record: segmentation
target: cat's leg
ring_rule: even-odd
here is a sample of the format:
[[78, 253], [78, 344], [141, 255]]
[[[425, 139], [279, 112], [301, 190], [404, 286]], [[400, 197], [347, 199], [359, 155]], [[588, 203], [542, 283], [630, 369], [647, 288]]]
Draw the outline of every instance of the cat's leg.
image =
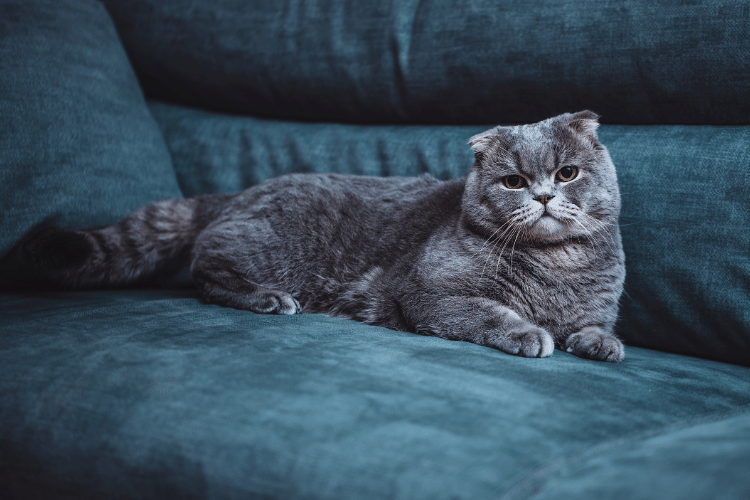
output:
[[452, 296], [434, 300], [428, 311], [409, 311], [409, 316], [416, 317], [416, 331], [421, 334], [437, 336], [448, 339], [469, 341], [479, 345], [492, 347], [507, 353], [527, 357], [546, 357], [552, 355], [554, 348], [554, 339], [550, 333], [524, 319], [510, 309], [495, 301], [479, 297], [470, 297]]
[[289, 293], [279, 290], [271, 289], [251, 281], [224, 259], [214, 259], [200, 258], [195, 260], [191, 270], [193, 279], [205, 300], [210, 303], [232, 308], [267, 314], [295, 314], [301, 311], [301, 307], [298, 301]]
[[289, 293], [254, 282], [250, 278], [248, 258], [253, 242], [247, 240], [246, 235], [229, 228], [218, 227], [209, 234], [202, 234], [196, 243], [191, 269], [192, 278], [206, 301], [213, 304], [265, 314], [295, 314], [302, 311], [299, 302]]
[[624, 360], [624, 347], [621, 341], [611, 333], [598, 326], [590, 326], [584, 328], [568, 337], [564, 343], [565, 350], [579, 357], [601, 361], [618, 362]]

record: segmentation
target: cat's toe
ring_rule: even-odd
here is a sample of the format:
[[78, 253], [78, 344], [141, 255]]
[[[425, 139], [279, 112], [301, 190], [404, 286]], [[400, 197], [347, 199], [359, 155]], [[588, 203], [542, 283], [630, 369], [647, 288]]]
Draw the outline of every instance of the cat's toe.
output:
[[280, 307], [276, 310], [276, 314], [282, 314], [284, 315], [295, 314], [301, 311], [301, 308], [299, 302], [289, 294], [284, 294], [280, 299]]
[[621, 341], [613, 335], [595, 327], [589, 327], [571, 335], [566, 341], [565, 347], [567, 351], [579, 357], [584, 358], [601, 361], [616, 362], [621, 362], [624, 358], [624, 347]]
[[508, 337], [509, 342], [508, 349], [503, 349], [504, 351], [526, 357], [548, 357], [554, 352], [554, 340], [550, 333], [541, 328], [533, 326], [527, 327], [510, 333]]
[[264, 290], [255, 293], [250, 296], [248, 307], [253, 312], [264, 314], [275, 314], [286, 315], [295, 314], [302, 311], [298, 301], [289, 294], [285, 292], [270, 290]]

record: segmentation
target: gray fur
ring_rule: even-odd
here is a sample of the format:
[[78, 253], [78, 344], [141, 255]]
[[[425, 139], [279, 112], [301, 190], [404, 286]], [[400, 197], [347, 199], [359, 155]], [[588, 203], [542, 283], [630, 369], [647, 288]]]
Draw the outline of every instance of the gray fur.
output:
[[[46, 226], [31, 233], [20, 245], [20, 258], [62, 286], [122, 286], [187, 264], [206, 302], [262, 313], [320, 313], [405, 331], [471, 342], [528, 357], [550, 356], [555, 345], [581, 357], [621, 362], [625, 350], [613, 332], [625, 271], [618, 224], [620, 201], [614, 165], [596, 135], [598, 116], [588, 111], [558, 116], [533, 125], [494, 128], [470, 139], [476, 160], [466, 178], [443, 182], [426, 175], [418, 178], [380, 178], [342, 175], [286, 175], [233, 195], [204, 196], [186, 200], [168, 200], [139, 209], [115, 226], [75, 232]], [[509, 189], [504, 183], [510, 175], [522, 176], [529, 184], [521, 189]], [[566, 166], [578, 167], [578, 176], [567, 183], [555, 175]]]

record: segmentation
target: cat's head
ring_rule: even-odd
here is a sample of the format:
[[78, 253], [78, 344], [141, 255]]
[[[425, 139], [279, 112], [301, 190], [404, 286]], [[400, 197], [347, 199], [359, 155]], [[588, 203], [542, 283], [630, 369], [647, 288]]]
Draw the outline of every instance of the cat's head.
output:
[[476, 160], [468, 176], [463, 203], [464, 217], [471, 227], [486, 237], [492, 235], [500, 239], [512, 238], [519, 243], [541, 244], [556, 243], [575, 238], [589, 238], [610, 232], [617, 223], [620, 204], [615, 168], [606, 149], [597, 138], [598, 116], [589, 110], [573, 114], [565, 114], [534, 124], [509, 127], [497, 127], [472, 137], [469, 142], [474, 151]]

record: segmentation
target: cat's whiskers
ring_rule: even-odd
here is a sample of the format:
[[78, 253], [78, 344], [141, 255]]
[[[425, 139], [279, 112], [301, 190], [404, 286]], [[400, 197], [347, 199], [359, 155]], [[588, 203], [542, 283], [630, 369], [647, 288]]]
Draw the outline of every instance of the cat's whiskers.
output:
[[602, 232], [606, 234], [610, 245], [611, 243], [611, 248], [615, 248], [616, 246], [610, 227], [601, 221], [581, 211], [581, 215], [588, 221], [596, 227], [598, 231]]
[[599, 247], [596, 243], [593, 232], [588, 228], [577, 218], [571, 219], [580, 226], [589, 236], [588, 240], [591, 245], [592, 249], [597, 257], [601, 253], [601, 249]]
[[[601, 243], [607, 247], [611, 245], [614, 246], [614, 242], [611, 237], [607, 228], [599, 222], [589, 218], [588, 222], [591, 227], [585, 226], [589, 233], [592, 245], [596, 243], [596, 250], [598, 253], [602, 253]], [[604, 233], [608, 236], [603, 239], [595, 235], [600, 233]], [[586, 214], [581, 214], [584, 218], [584, 222], [586, 222]]]
[[530, 217], [524, 220], [522, 225], [519, 226], [521, 230], [517, 233], [511, 249], [510, 264], [508, 273], [509, 277], [512, 273], [513, 261], [514, 252], [516, 243], [520, 234], [523, 233], [525, 238], [528, 227], [526, 223], [532, 218]]
[[[488, 255], [485, 261], [482, 272], [480, 276], [480, 282], [484, 275], [489, 259], [493, 254], [495, 249], [501, 240], [504, 242], [503, 246], [498, 256], [498, 262], [496, 265], [496, 271], [498, 266], [506, 245], [513, 236], [517, 232], [518, 226], [517, 222], [525, 217], [528, 213], [528, 209], [526, 207], [522, 207], [512, 212], [511, 211], [511, 216], [503, 226], [507, 225], [507, 227], [499, 237], [498, 237], [489, 250]], [[503, 238], [507, 235], [509, 235], [507, 239]]]
[[[483, 252], [482, 251], [490, 240], [501, 230], [508, 225], [511, 221], [509, 220], [503, 224], [498, 227], [484, 242], [482, 246], [472, 257], [476, 257], [479, 253]], [[514, 215], [518, 210], [516, 210], [510, 214], [512, 218]]]
[[606, 238], [604, 242], [605, 243], [612, 248], [616, 247], [612, 234], [609, 227], [601, 221], [576, 208], [575, 214], [577, 215], [576, 221], [581, 225], [579, 219], [581, 218], [591, 227], [585, 227], [587, 228], [592, 240], [596, 239], [593, 233], [602, 233], [606, 234]]
[[580, 220], [581, 216], [587, 215], [575, 205], [568, 202], [562, 202], [560, 207], [557, 211], [557, 215], [567, 221], [572, 221], [578, 225], [588, 235], [588, 239], [592, 249], [597, 256], [601, 253], [601, 249], [597, 243], [592, 229], [588, 227]]
[[493, 255], [494, 250], [499, 242], [502, 241], [503, 236], [513, 227], [512, 223], [513, 219], [512, 217], [502, 225], [498, 229], [493, 235], [497, 233], [501, 228], [506, 227], [502, 234], [498, 237], [488, 249], [488, 253], [484, 264], [482, 273], [479, 280], [484, 276], [484, 272], [491, 256]]
[[584, 232], [588, 235], [588, 240], [590, 244], [592, 249], [597, 257], [602, 253], [599, 245], [595, 236], [595, 232], [590, 228], [585, 225], [580, 219], [580, 215], [584, 214], [581, 212], [576, 212], [572, 218], [572, 219], [577, 225], [581, 227]]
[[520, 233], [522, 227], [519, 223], [519, 225], [514, 226], [514, 230], [508, 237], [503, 247], [498, 255], [497, 261], [496, 263], [495, 280], [497, 279], [497, 275], [500, 263], [506, 246], [508, 242]]
[[496, 279], [500, 261], [507, 245], [513, 240], [509, 270], [509, 276], [512, 271], [512, 258], [515, 245], [520, 235], [525, 232], [527, 226], [527, 222], [534, 217], [532, 209], [527, 208], [514, 219], [514, 230], [509, 235], [500, 251], [496, 265], [495, 279]]
[[563, 202], [564, 206], [569, 209], [570, 212], [585, 219], [591, 223], [596, 226], [596, 230], [605, 232], [611, 236], [611, 233], [608, 226], [598, 219], [585, 212], [581, 208], [574, 204], [569, 202]]
[[[485, 261], [480, 279], [484, 276], [485, 271], [490, 258], [495, 253], [494, 251], [497, 247], [497, 246], [501, 241], [505, 242], [505, 235], [508, 234], [508, 237], [512, 237], [516, 228], [514, 219], [509, 219], [509, 225], [506, 229], [495, 242], [489, 252]], [[500, 256], [503, 254], [501, 249]]]

